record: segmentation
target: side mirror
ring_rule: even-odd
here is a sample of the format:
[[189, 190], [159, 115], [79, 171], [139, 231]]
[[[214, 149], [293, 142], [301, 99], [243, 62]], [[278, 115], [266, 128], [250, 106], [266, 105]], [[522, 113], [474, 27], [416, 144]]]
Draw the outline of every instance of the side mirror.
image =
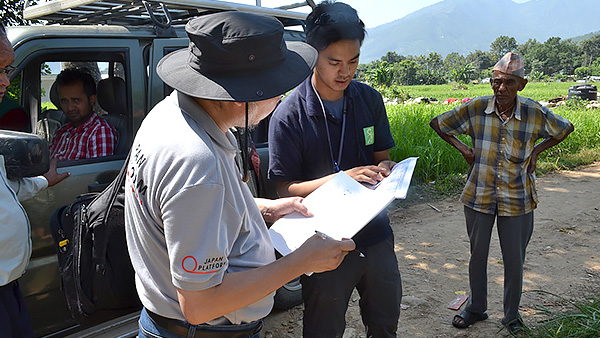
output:
[[49, 151], [47, 141], [34, 134], [4, 130], [0, 130], [0, 152], [4, 157], [5, 165], [8, 179], [15, 179], [38, 176], [46, 173], [49, 169]]

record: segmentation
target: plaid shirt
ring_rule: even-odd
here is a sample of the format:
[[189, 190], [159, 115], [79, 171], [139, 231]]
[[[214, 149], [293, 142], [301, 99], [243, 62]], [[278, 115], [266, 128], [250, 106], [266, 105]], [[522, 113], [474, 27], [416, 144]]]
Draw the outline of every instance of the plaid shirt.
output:
[[78, 127], [76, 127], [70, 122], [60, 128], [57, 132], [50, 146], [50, 156], [56, 158], [60, 161], [92, 158], [113, 155], [117, 137], [115, 130], [102, 118], [94, 112], [91, 117], [83, 124]]
[[469, 177], [460, 199], [463, 204], [472, 209], [487, 214], [497, 214], [501, 216], [519, 216], [533, 211], [537, 205], [537, 194], [535, 184], [535, 174], [528, 173], [531, 153], [538, 139], [555, 138], [562, 138], [570, 125], [569, 121], [530, 99], [518, 96], [514, 115], [504, 123], [495, 107], [494, 95], [479, 97], [440, 115], [437, 119], [441, 132], [450, 135], [466, 134], [471, 137], [475, 159], [469, 171]]

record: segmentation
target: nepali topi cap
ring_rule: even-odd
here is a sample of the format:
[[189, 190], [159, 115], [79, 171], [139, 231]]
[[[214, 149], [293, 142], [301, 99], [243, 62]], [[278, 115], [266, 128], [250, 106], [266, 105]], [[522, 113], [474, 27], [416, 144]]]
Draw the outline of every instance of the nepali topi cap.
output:
[[508, 52], [499, 60], [493, 68], [493, 71], [498, 71], [507, 74], [513, 75], [524, 79], [524, 64], [523, 57], [520, 55], [512, 52]]

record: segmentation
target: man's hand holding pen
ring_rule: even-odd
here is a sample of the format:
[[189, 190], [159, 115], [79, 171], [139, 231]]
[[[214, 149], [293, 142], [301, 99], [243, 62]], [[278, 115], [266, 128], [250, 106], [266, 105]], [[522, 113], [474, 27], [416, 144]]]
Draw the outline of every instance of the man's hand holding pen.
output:
[[[334, 240], [333, 238], [322, 232], [316, 230], [315, 232], [316, 234], [324, 239], [329, 239]], [[364, 258], [365, 256], [362, 252], [357, 249], [352, 250], [355, 251], [359, 254], [359, 257]]]

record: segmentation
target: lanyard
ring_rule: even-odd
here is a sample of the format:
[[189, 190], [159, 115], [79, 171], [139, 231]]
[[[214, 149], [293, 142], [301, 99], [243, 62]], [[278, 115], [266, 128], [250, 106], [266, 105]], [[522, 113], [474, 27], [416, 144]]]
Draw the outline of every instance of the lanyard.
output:
[[321, 106], [324, 118], [325, 123], [325, 127], [328, 143], [330, 155], [332, 161], [334, 172], [336, 173], [340, 171], [339, 164], [341, 162], [345, 131], [346, 120], [347, 100], [345, 92], [343, 97], [342, 122], [342, 129], [338, 155], [337, 162], [334, 158], [332, 149], [331, 140], [325, 109], [322, 101], [312, 81], [310, 81], [313, 89], [318, 99]]

